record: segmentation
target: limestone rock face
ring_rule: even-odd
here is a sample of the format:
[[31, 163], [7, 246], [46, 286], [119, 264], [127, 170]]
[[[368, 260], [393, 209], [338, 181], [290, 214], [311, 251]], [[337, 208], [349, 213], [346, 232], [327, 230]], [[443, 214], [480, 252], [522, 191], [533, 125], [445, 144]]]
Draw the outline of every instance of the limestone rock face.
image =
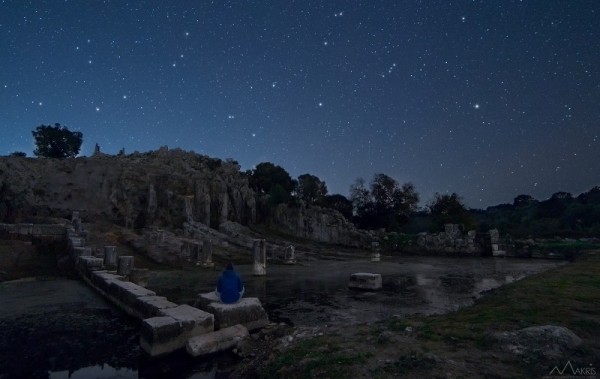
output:
[[[242, 175], [237, 164], [179, 150], [169, 150], [164, 148], [158, 151], [120, 156], [98, 154], [92, 157], [59, 160], [4, 157], [0, 159], [0, 218], [12, 218], [11, 222], [17, 221], [20, 216], [52, 216], [66, 218], [70, 216], [72, 210], [83, 210], [83, 216], [89, 220], [101, 218], [127, 226], [138, 228], [151, 225], [179, 227], [185, 222], [196, 221], [214, 228], [227, 221], [233, 221], [243, 224], [256, 223], [256, 203], [254, 191], [249, 188], [247, 178]], [[5, 203], [16, 205], [11, 208], [1, 206]]]
[[289, 206], [285, 204], [280, 204], [275, 210], [273, 227], [294, 236], [328, 243], [359, 247], [368, 247], [371, 241], [371, 237], [368, 233], [357, 229], [336, 210], [301, 204], [298, 206]]

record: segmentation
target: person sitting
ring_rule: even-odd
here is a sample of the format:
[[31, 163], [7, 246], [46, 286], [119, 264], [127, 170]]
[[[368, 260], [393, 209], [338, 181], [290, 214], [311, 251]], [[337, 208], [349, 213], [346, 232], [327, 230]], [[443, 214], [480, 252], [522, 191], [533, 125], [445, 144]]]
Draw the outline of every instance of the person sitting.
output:
[[218, 279], [216, 293], [221, 301], [226, 304], [232, 304], [238, 302], [244, 294], [245, 288], [241, 279], [237, 272], [235, 271], [231, 262], [226, 267], [226, 268], [220, 275]]

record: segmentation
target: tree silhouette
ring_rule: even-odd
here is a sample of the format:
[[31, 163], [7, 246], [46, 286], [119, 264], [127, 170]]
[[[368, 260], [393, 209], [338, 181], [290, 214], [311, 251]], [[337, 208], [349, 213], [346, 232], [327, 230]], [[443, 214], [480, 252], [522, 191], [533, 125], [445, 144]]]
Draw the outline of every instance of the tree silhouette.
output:
[[299, 198], [308, 204], [316, 204], [321, 203], [323, 199], [327, 194], [327, 188], [326, 183], [315, 176], [310, 174], [303, 174], [298, 177], [298, 181], [297, 192]]
[[436, 228], [439, 229], [446, 223], [462, 224], [469, 229], [474, 225], [474, 223], [465, 206], [461, 197], [457, 193], [447, 194], [443, 194], [435, 193], [434, 198], [428, 205], [430, 212], [433, 217], [433, 222]]
[[35, 140], [36, 148], [33, 152], [35, 156], [51, 158], [68, 158], [78, 156], [82, 142], [82, 132], [71, 132], [67, 128], [57, 123], [53, 126], [47, 125], [39, 125], [32, 133]]
[[354, 213], [354, 221], [362, 228], [372, 229], [383, 228], [396, 229], [407, 221], [411, 213], [415, 211], [419, 200], [419, 196], [412, 183], [406, 183], [401, 186], [396, 180], [385, 174], [377, 173], [374, 177], [370, 185], [370, 190], [366, 188], [365, 181], [359, 177], [350, 189], [350, 200], [352, 201]]

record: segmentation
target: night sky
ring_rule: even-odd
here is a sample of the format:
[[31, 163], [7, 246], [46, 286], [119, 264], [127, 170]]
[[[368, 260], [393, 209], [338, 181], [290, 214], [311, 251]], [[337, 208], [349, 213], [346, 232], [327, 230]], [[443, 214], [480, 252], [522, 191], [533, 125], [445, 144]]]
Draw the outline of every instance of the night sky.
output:
[[480, 208], [510, 201], [519, 194], [529, 194], [541, 200], [560, 190], [578, 194], [600, 183], [600, 2], [579, 0], [501, 1], [191, 1], [50, 1], [0, 0], [0, 156], [21, 150], [31, 156], [34, 146], [31, 131], [41, 124], [59, 123], [84, 134], [81, 155], [91, 155], [96, 142], [104, 153], [147, 151], [166, 145], [239, 162], [244, 170], [266, 160], [283, 167], [294, 177], [309, 172], [326, 181], [330, 193], [348, 194], [349, 187], [359, 175], [368, 181], [380, 171], [402, 182], [413, 181], [424, 206], [434, 193], [458, 192], [469, 206]]

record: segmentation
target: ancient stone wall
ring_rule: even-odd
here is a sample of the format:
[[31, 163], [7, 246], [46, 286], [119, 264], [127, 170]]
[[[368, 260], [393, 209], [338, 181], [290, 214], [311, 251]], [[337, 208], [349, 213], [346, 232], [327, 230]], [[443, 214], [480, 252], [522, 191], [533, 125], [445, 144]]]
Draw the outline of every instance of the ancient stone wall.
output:
[[347, 220], [336, 210], [314, 206], [306, 206], [302, 203], [297, 206], [289, 206], [285, 204], [280, 204], [275, 210], [271, 227], [294, 236], [331, 244], [336, 244], [366, 248], [370, 245], [372, 237], [367, 232], [356, 229], [352, 223]]

